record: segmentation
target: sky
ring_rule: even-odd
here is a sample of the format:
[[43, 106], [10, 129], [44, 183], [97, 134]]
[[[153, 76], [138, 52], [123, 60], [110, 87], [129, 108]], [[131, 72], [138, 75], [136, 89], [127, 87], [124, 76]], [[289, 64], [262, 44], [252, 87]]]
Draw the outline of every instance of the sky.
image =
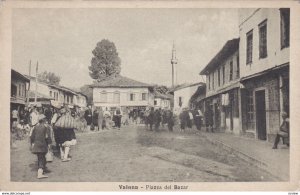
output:
[[12, 68], [24, 74], [29, 74], [29, 60], [32, 62], [32, 75], [38, 60], [39, 66], [39, 72], [46, 71], [53, 72], [61, 77], [61, 84], [68, 87], [77, 88], [93, 82], [89, 74], [88, 66], [91, 64], [92, 52], [98, 42], [105, 38], [115, 43], [118, 52], [121, 59], [121, 75], [146, 83], [171, 86], [171, 58], [173, 42], [175, 43], [177, 59], [177, 84], [201, 82], [206, 81], [199, 73], [225, 44], [229, 40], [238, 37], [238, 9], [168, 9], [164, 8], [156, 9], [109, 9], [105, 8], [73, 9], [54, 8], [50, 9], [24, 8], [14, 10], [12, 17]]

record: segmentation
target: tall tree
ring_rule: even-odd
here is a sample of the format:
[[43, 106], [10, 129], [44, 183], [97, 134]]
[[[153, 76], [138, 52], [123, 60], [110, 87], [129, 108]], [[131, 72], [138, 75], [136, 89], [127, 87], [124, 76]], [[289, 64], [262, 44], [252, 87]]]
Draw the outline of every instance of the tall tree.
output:
[[96, 47], [92, 52], [94, 56], [91, 61], [91, 66], [89, 66], [90, 73], [89, 71], [89, 73], [91, 77], [92, 78], [98, 81], [98, 82], [104, 80], [109, 77], [116, 75], [119, 75], [121, 70], [121, 61], [114, 43], [106, 39], [104, 39], [97, 43]]
[[93, 100], [93, 89], [88, 86], [90, 85], [85, 85], [81, 87], [80, 90], [83, 94], [87, 96], [87, 104], [92, 104]]
[[38, 74], [38, 80], [44, 82], [49, 83], [47, 84], [59, 85], [60, 81], [61, 78], [55, 74], [56, 73], [50, 72], [45, 71], [43, 72]]

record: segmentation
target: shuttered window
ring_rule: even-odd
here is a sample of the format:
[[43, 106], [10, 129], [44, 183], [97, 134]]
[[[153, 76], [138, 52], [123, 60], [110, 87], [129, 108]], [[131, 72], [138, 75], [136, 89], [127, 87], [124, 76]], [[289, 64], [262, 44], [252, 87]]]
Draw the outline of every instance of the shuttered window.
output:
[[100, 102], [104, 102], [103, 103], [107, 102], [107, 92], [106, 91], [102, 91], [101, 93], [100, 91]]
[[116, 103], [120, 103], [120, 92], [119, 91], [115, 91], [113, 94], [113, 102]]
[[247, 65], [252, 63], [252, 54], [253, 50], [252, 52], [253, 48], [253, 30], [252, 30], [248, 32], [246, 36], [247, 36], [247, 40], [246, 53], [246, 63]]
[[266, 58], [267, 56], [267, 22], [266, 20], [260, 24], [259, 27], [259, 57], [262, 58]]
[[290, 9], [288, 8], [281, 8], [280, 10], [281, 22], [280, 20], [281, 32], [281, 48], [289, 47], [290, 37]]

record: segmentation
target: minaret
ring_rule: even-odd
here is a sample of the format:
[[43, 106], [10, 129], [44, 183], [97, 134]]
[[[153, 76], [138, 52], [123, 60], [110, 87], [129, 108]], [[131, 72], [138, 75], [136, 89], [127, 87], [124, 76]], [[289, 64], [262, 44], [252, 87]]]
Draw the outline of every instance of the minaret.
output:
[[171, 61], [172, 67], [172, 89], [176, 83], [176, 79], [178, 78], [175, 79], [175, 75], [177, 78], [176, 72], [176, 68], [175, 65], [177, 64], [176, 51], [175, 47], [175, 43], [173, 42], [172, 57]]

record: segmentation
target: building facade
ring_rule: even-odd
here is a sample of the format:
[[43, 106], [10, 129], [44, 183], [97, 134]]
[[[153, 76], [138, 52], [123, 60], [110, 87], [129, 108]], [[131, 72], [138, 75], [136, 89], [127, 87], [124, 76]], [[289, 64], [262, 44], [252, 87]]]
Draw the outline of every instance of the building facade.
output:
[[104, 109], [108, 108], [108, 110], [114, 110], [118, 107], [124, 109], [126, 108], [131, 109], [143, 110], [147, 108], [146, 107], [154, 105], [154, 100], [153, 89], [150, 85], [143, 83], [121, 76], [119, 76], [91, 85], [93, 89], [93, 105], [96, 107], [101, 107]]
[[285, 112], [289, 113], [289, 57], [290, 9], [254, 9], [249, 12], [245, 12], [241, 9], [239, 13], [240, 22], [239, 26], [240, 34], [240, 46], [239, 50], [240, 56], [240, 71], [241, 77], [240, 81], [243, 86], [241, 90], [242, 120], [242, 130], [245, 135], [258, 139], [273, 142], [280, 125], [281, 120], [280, 113]]
[[154, 95], [154, 108], [157, 109], [161, 108], [162, 109], [171, 109], [171, 97], [172, 99], [171, 95], [169, 95], [158, 93], [156, 92]]
[[240, 85], [239, 81], [240, 77], [239, 50], [239, 38], [227, 41], [223, 47], [214, 57], [200, 73], [200, 75], [206, 75], [206, 96], [204, 100], [204, 107], [205, 111], [208, 110], [212, 113], [213, 128], [218, 130], [232, 133], [236, 134], [240, 134], [240, 102], [239, 98], [240, 94]]
[[50, 84], [44, 82], [38, 81], [36, 86], [36, 81], [35, 77], [30, 76], [26, 76], [30, 81], [29, 94], [29, 98], [30, 102], [34, 102], [35, 100], [35, 91], [37, 91], [37, 101], [43, 104], [44, 105], [51, 105], [57, 107], [64, 105], [77, 106], [81, 108], [85, 108], [87, 105], [87, 97], [83, 94], [74, 90], [68, 88], [63, 86]]
[[205, 83], [200, 82], [198, 83], [191, 84], [180, 86], [172, 90], [172, 91], [174, 95], [174, 105], [173, 110], [174, 114], [179, 115], [183, 107], [184, 108], [190, 108], [190, 102], [191, 98], [193, 95], [197, 90], [199, 86], [205, 85]]
[[11, 110], [20, 108], [24, 108], [25, 105], [27, 101], [28, 95], [28, 89], [30, 80], [18, 72], [12, 69], [11, 72], [11, 97], [10, 95]]

